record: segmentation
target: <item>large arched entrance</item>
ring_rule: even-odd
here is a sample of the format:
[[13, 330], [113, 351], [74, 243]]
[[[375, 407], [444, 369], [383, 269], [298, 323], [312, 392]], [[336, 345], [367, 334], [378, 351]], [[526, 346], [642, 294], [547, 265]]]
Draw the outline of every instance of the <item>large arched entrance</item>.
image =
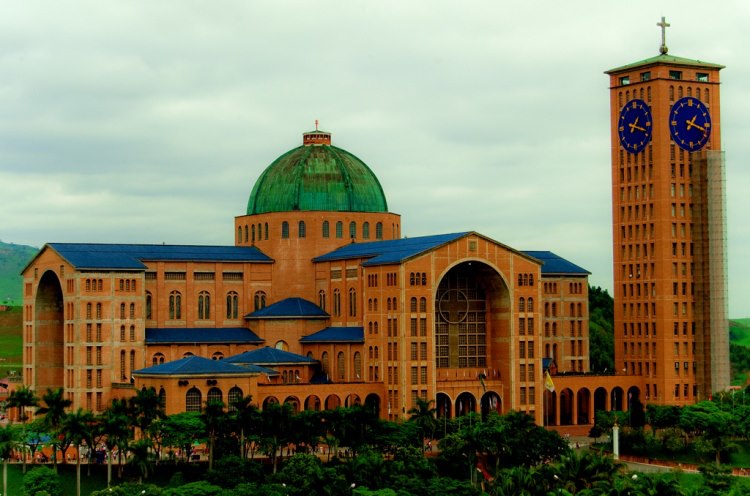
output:
[[64, 387], [64, 347], [65, 343], [64, 330], [64, 311], [62, 287], [56, 273], [47, 270], [42, 276], [38, 285], [35, 303], [35, 340], [35, 355], [34, 359], [35, 373], [34, 388], [38, 391], [42, 391], [48, 388], [55, 389]]
[[489, 380], [494, 377], [511, 377], [509, 349], [506, 341], [510, 334], [510, 298], [507, 285], [496, 269], [480, 261], [465, 261], [454, 266], [445, 273], [439, 283], [435, 296], [435, 358], [438, 374], [450, 375], [449, 369], [456, 369], [457, 375], [476, 377], [481, 373]]

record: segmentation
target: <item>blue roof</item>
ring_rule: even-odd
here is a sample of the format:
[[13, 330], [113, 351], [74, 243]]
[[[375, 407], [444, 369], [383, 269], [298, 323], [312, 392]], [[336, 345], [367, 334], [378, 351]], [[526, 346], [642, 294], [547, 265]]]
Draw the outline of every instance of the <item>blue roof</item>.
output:
[[317, 361], [308, 357], [270, 347], [265, 347], [245, 352], [225, 359], [224, 361], [229, 363], [242, 364], [278, 365], [283, 364], [295, 364], [316, 363]]
[[245, 316], [246, 319], [267, 318], [326, 318], [330, 316], [319, 307], [310, 301], [300, 298], [287, 298], [259, 310], [253, 312]]
[[301, 338], [300, 343], [344, 342], [364, 343], [364, 327], [328, 327], [313, 334]]
[[89, 243], [49, 243], [45, 246], [50, 247], [77, 269], [106, 269], [129, 270], [143, 270], [147, 267], [142, 261], [189, 261], [212, 262], [270, 262], [274, 261], [255, 247], [176, 245], [103, 244]]
[[177, 360], [138, 370], [133, 372], [134, 375], [156, 374], [161, 375], [212, 374], [252, 374], [257, 372], [235, 365], [228, 363], [224, 360], [214, 360], [194, 355]]
[[460, 238], [471, 232], [455, 233], [381, 241], [348, 244], [336, 250], [313, 259], [314, 262], [318, 262], [359, 258], [370, 258], [361, 265], [365, 266], [372, 265], [395, 264], [429, 251]]
[[150, 344], [195, 343], [241, 343], [258, 344], [264, 341], [248, 328], [147, 328], [145, 334], [145, 343]]
[[549, 251], [523, 251], [523, 253], [539, 260], [543, 262], [541, 269], [542, 275], [555, 275], [559, 274], [582, 275], [590, 275], [590, 272], [555, 254]]

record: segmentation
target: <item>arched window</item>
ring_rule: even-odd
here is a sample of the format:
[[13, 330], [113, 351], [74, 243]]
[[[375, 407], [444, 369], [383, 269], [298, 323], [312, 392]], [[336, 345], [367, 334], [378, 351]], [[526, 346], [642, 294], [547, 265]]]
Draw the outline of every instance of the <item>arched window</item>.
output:
[[391, 298], [387, 298], [387, 311], [390, 311], [391, 309]]
[[130, 341], [135, 341], [136, 339], [136, 335], [135, 326], [133, 325], [131, 325], [129, 330], [130, 332]]
[[96, 306], [96, 319], [102, 319], [102, 305], [101, 303], [97, 303]]
[[198, 319], [203, 320], [210, 319], [210, 293], [207, 291], [200, 291], [198, 298]]
[[427, 283], [426, 272], [421, 274], [421, 284], [422, 286], [426, 286]]
[[349, 225], [349, 238], [351, 239], [355, 239], [356, 237], [356, 223], [352, 221]]
[[326, 311], [326, 293], [324, 290], [320, 290], [319, 293], [319, 307], [324, 311]]
[[251, 239], [253, 243], [255, 242], [256, 232], [256, 228], [254, 224], [251, 227]]
[[134, 303], [130, 303], [129, 308], [129, 317], [130, 319], [134, 319], [135, 317], [135, 305]]
[[354, 367], [354, 371], [355, 377], [357, 380], [361, 380], [362, 366], [362, 362], [361, 355], [359, 351], [358, 351], [354, 353], [353, 363]]
[[301, 238], [305, 238], [306, 236], [306, 227], [305, 222], [300, 220], [298, 223], [298, 237]]
[[381, 240], [379, 239], [383, 239], [383, 224], [380, 222], [379, 221], [376, 225], [376, 239]]
[[[130, 370], [129, 368], [131, 375], [135, 368], [135, 358], [136, 354], [135, 350], [131, 350], [130, 353], [129, 358], [130, 358], [129, 362]], [[131, 384], [133, 379], [131, 377]]]
[[200, 412], [202, 403], [202, 396], [201, 391], [194, 387], [187, 391], [186, 396], [186, 412]]
[[362, 228], [362, 238], [365, 239], [369, 239], [370, 237], [370, 227], [369, 222], [364, 222]]
[[159, 403], [162, 409], [166, 409], [166, 392], [164, 388], [162, 386], [159, 391], [158, 398], [159, 396]]
[[325, 238], [329, 238], [330, 234], [330, 230], [329, 223], [327, 220], [322, 222], [322, 237]]
[[169, 298], [169, 320], [181, 320], [181, 293], [178, 291], [171, 291]]
[[86, 308], [86, 318], [88, 319], [92, 319], [92, 305], [91, 303], [87, 303]]
[[427, 312], [426, 311], [427, 301], [425, 297], [421, 297], [420, 299], [419, 306], [419, 311], [423, 313]]
[[269, 239], [269, 230], [268, 223], [264, 223], [264, 239], [267, 240]]
[[283, 221], [282, 224], [282, 230], [281, 235], [282, 239], [286, 239], [289, 238], [289, 225], [287, 221]]
[[416, 297], [412, 297], [410, 301], [410, 311], [413, 312], [417, 312], [417, 299]]
[[339, 221], [337, 221], [336, 226], [336, 238], [340, 239], [343, 238], [343, 222]]
[[333, 296], [333, 314], [337, 317], [341, 315], [341, 310], [340, 293], [339, 289], [334, 289]]
[[219, 402], [223, 402], [223, 395], [222, 390], [216, 387], [213, 387], [208, 391], [207, 396], [207, 402], [212, 402], [216, 403]]
[[237, 241], [238, 243], [242, 243], [242, 227], [240, 226], [238, 226], [237, 237]]
[[146, 308], [146, 319], [148, 320], [152, 319], [152, 313], [153, 303], [152, 296], [150, 292], [146, 292], [146, 302], [145, 300]]
[[324, 351], [321, 356], [321, 366], [322, 372], [327, 374], [329, 370], [328, 352]]
[[528, 298], [527, 303], [527, 311], [529, 312], [533, 312], [534, 310], [534, 302], [533, 298]]
[[344, 381], [345, 377], [345, 355], [343, 351], [340, 351], [337, 355], [337, 379], [340, 381]]
[[349, 316], [351, 317], [355, 317], [357, 313], [356, 310], [357, 304], [356, 295], [356, 291], [354, 288], [350, 288], [349, 293]]
[[187, 358], [195, 355], [193, 353], [188, 351], [188, 352], [183, 353], [183, 358]]
[[259, 291], [255, 293], [254, 300], [254, 310], [256, 311], [265, 308], [266, 304], [266, 296], [265, 292], [261, 291]]
[[152, 357], [152, 365], [155, 366], [161, 364], [163, 364], [165, 360], [165, 356], [161, 353], [155, 353]]
[[120, 355], [120, 371], [121, 381], [125, 381], [127, 380], [126, 359], [126, 352], [123, 350], [121, 350]]
[[121, 303], [120, 306], [120, 319], [125, 319], [125, 303]]
[[244, 396], [242, 389], [234, 385], [228, 392], [228, 411], [233, 412], [237, 410], [236, 405]]
[[123, 324], [120, 328], [120, 341], [123, 342], [126, 340], [126, 330], [124, 325]]
[[519, 300], [518, 308], [519, 312], [525, 312], [525, 298], [521, 297]]
[[281, 340], [280, 340], [276, 342], [274, 346], [275, 349], [283, 351], [287, 351], [288, 349], [288, 345], [285, 341]]
[[212, 354], [212, 360], [220, 360], [224, 359], [224, 354], [221, 352], [217, 351]]
[[227, 295], [226, 300], [226, 319], [238, 319], [238, 293], [234, 291], [230, 291]]

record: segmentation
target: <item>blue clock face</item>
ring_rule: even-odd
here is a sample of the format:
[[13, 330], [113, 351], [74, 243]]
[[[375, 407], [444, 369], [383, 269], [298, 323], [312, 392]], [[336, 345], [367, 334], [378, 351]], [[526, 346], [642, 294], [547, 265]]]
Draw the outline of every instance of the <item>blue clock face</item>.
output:
[[671, 108], [670, 117], [670, 131], [672, 139], [678, 146], [687, 151], [697, 151], [703, 148], [710, 138], [711, 126], [710, 114], [708, 108], [699, 99], [692, 97], [685, 97], [676, 101]]
[[636, 154], [642, 151], [650, 141], [652, 136], [652, 118], [651, 111], [647, 103], [639, 99], [632, 99], [620, 111], [618, 123], [618, 132], [620, 141], [624, 149], [630, 153]]

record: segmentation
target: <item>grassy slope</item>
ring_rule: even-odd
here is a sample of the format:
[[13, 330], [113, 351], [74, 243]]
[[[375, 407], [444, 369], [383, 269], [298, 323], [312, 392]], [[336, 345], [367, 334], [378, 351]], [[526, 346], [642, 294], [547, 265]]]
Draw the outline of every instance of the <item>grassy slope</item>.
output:
[[12, 305], [22, 305], [22, 279], [19, 273], [38, 251], [38, 249], [30, 246], [5, 243], [0, 241], [0, 304], [8, 303]]

